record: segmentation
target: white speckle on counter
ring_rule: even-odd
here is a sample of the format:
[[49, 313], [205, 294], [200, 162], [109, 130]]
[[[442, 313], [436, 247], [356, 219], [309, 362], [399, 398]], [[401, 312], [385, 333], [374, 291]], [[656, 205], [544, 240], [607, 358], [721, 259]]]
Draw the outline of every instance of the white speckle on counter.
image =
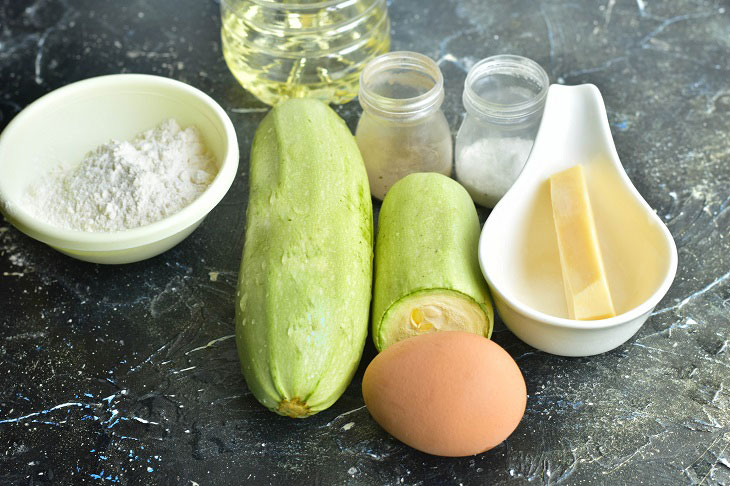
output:
[[269, 111], [269, 108], [232, 108], [230, 111], [234, 113], [240, 113], [244, 114], [249, 113], [264, 113]]

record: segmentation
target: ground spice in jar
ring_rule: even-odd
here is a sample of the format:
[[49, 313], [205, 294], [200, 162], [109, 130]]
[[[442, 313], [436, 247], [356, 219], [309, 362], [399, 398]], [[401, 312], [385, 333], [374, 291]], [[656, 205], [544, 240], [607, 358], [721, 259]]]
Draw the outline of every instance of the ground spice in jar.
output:
[[519, 137], [479, 138], [470, 144], [460, 148], [456, 158], [456, 172], [458, 180], [468, 191], [476, 203], [486, 207], [493, 207], [506, 193], [519, 175], [525, 163], [533, 145], [533, 140]]

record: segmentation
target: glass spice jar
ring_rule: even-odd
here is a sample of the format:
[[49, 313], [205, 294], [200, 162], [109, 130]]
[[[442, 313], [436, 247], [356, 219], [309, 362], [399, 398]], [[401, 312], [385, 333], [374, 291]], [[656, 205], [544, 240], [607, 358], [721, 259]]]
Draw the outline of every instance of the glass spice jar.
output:
[[367, 169], [372, 196], [382, 200], [389, 188], [402, 177], [413, 172], [437, 172], [451, 176], [453, 153], [451, 133], [446, 119], [441, 109], [444, 96], [443, 77], [438, 65], [428, 57], [417, 53], [403, 51], [384, 54], [369, 62], [361, 73], [359, 99], [363, 112], [357, 126], [356, 139]]
[[484, 59], [473, 66], [467, 76], [463, 93], [463, 99], [466, 115], [456, 137], [455, 171], [457, 179], [468, 191], [476, 203], [486, 207], [494, 207], [518, 177], [530, 153], [541, 119], [549, 84], [548, 76], [542, 67], [530, 59], [514, 55], [498, 55]]

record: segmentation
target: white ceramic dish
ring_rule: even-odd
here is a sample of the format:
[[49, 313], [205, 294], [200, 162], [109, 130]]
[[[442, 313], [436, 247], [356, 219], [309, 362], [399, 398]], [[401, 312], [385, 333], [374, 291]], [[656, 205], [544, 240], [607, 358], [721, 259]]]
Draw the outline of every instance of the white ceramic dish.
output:
[[[181, 82], [157, 76], [133, 74], [120, 74], [93, 78], [71, 84], [47, 94], [27, 107], [13, 119], [0, 136], [0, 209], [8, 220], [22, 232], [72, 257], [96, 263], [127, 263], [146, 259], [168, 250], [189, 235], [226, 194], [236, 174], [239, 157], [237, 138], [232, 123], [222, 108], [211, 98], [199, 90]], [[87, 152], [112, 139], [125, 140], [170, 118], [174, 118], [183, 126], [196, 125], [217, 162], [219, 170], [213, 182], [199, 198], [176, 214], [152, 224], [119, 232], [95, 233], [62, 229], [39, 220], [25, 210], [18, 202], [30, 183], [61, 162], [80, 161]]]
[[[675, 276], [677, 264], [676, 246], [667, 228], [634, 187], [624, 171], [615, 149], [600, 91], [593, 85], [567, 86], [554, 85], [549, 88], [544, 114], [533, 149], [519, 178], [494, 209], [483, 228], [479, 245], [480, 265], [491, 290], [498, 312], [509, 329], [527, 344], [553, 354], [567, 356], [587, 356], [605, 352], [618, 347], [636, 333], [668, 290]], [[567, 318], [559, 256], [552, 216], [548, 179], [553, 174], [577, 164], [583, 165], [610, 289], [618, 316], [596, 321], [578, 321]]]

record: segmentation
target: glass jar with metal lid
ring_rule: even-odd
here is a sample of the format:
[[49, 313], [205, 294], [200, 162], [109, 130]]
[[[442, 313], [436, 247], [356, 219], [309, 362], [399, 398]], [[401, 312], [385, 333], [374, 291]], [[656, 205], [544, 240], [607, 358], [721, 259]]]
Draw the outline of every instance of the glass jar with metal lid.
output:
[[313, 97], [326, 102], [343, 103], [352, 99], [357, 93], [360, 72], [369, 60], [389, 50], [390, 43], [390, 22], [388, 17], [386, 0], [221, 0], [222, 44], [224, 57], [231, 71], [243, 87], [265, 103], [272, 105], [291, 97]]
[[475, 202], [486, 207], [493, 207], [509, 189], [520, 173], [530, 153], [541, 119], [549, 83], [547, 73], [536, 62], [520, 56], [510, 55], [499, 55], [484, 59], [473, 66], [467, 75], [463, 95], [463, 99], [466, 115], [456, 137], [455, 162], [456, 177], [468, 191]]

